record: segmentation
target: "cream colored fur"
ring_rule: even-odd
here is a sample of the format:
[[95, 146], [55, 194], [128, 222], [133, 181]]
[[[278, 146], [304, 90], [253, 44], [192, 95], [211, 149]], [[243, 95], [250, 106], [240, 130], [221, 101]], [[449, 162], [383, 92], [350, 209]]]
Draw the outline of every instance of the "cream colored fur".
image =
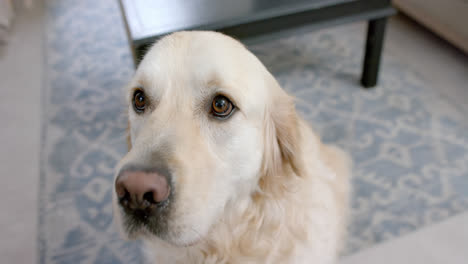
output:
[[[346, 154], [336, 147], [324, 145], [310, 127], [296, 114], [293, 99], [283, 91], [276, 81], [260, 62], [238, 42], [222, 34], [211, 32], [180, 32], [165, 37], [154, 45], [140, 65], [126, 93], [128, 99], [135, 87], [142, 87], [151, 98], [151, 112], [141, 116], [134, 114], [129, 98], [129, 141], [132, 147], [117, 168], [133, 162], [151, 164], [155, 156], [167, 163], [173, 172], [173, 181], [176, 197], [170, 217], [169, 234], [161, 239], [143, 230], [137, 236], [144, 238], [149, 257], [156, 263], [334, 263], [344, 240], [346, 226], [349, 190], [350, 163]], [[220, 92], [232, 99], [239, 109], [227, 121], [211, 120], [207, 108], [213, 95]], [[114, 209], [118, 223], [122, 213], [114, 198]]]

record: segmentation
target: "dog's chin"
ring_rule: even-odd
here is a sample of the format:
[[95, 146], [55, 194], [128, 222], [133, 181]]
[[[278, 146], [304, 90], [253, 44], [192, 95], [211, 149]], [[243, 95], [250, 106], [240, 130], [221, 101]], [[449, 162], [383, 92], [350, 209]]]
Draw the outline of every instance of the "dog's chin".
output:
[[128, 228], [124, 231], [124, 235], [127, 239], [131, 240], [135, 240], [142, 239], [150, 241], [162, 241], [176, 247], [190, 247], [195, 245], [202, 240], [201, 237], [187, 237], [179, 235], [171, 234], [173, 232], [162, 232], [164, 233], [152, 231], [147, 227], [143, 225], [137, 228]]
[[195, 245], [202, 240], [200, 237], [195, 237], [189, 238], [191, 237], [185, 237], [178, 235], [170, 235], [168, 234], [163, 236], [154, 234], [150, 234], [146, 236], [148, 237], [152, 240], [161, 240], [173, 246], [178, 247], [190, 247]]
[[120, 233], [123, 238], [129, 240], [135, 240], [150, 237], [155, 235], [144, 226], [137, 226], [139, 227], [125, 225], [120, 228]]
[[150, 237], [146, 236], [145, 240], [146, 239], [150, 241], [162, 241], [172, 246], [181, 248], [190, 247], [197, 245], [200, 240], [193, 240], [187, 241], [185, 240], [183, 241], [179, 239], [164, 239], [157, 236]]

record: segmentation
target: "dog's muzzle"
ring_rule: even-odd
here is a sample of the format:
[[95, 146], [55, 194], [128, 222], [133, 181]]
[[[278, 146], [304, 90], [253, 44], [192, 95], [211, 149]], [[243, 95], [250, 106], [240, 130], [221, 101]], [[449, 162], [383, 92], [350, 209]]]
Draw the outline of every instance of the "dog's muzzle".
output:
[[128, 231], [140, 227], [144, 225], [153, 232], [159, 231], [164, 224], [161, 221], [167, 213], [169, 201], [171, 196], [171, 192], [170, 175], [167, 170], [163, 169], [155, 168], [148, 169], [137, 166], [127, 166], [120, 171], [115, 182], [115, 189], [119, 204], [125, 215], [124, 216]]

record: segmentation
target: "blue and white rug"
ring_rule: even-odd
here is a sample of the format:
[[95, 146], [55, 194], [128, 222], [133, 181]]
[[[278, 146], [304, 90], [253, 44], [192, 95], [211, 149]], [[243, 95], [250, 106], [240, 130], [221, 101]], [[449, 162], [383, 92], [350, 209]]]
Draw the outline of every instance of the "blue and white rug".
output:
[[[413, 69], [399, 61], [398, 54], [385, 53], [379, 87], [371, 90], [362, 90], [359, 84], [365, 28], [363, 24], [353, 24], [277, 40], [249, 47], [259, 57], [278, 79], [283, 87], [298, 98], [297, 107], [327, 142], [334, 142], [350, 152], [355, 163], [353, 183], [354, 187], [352, 217], [347, 255], [377, 243], [400, 236], [428, 224], [437, 222], [468, 209], [468, 125], [462, 108], [445, 99], [428, 85]], [[40, 263], [143, 263], [138, 242], [125, 242], [120, 239], [112, 222], [111, 200], [113, 167], [126, 151], [124, 135], [126, 123], [121, 89], [131, 77], [133, 71], [130, 53], [117, 0], [92, 1], [52, 0], [47, 2], [46, 45], [46, 65], [47, 81], [45, 86], [40, 189], [39, 249]]]

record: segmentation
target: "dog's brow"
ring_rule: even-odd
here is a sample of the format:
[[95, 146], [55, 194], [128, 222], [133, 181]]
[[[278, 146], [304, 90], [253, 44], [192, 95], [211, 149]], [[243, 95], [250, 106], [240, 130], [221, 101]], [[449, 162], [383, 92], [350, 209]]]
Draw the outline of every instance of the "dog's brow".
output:
[[223, 85], [220, 80], [219, 78], [213, 77], [215, 78], [210, 78], [206, 85], [208, 87], [222, 87]]

